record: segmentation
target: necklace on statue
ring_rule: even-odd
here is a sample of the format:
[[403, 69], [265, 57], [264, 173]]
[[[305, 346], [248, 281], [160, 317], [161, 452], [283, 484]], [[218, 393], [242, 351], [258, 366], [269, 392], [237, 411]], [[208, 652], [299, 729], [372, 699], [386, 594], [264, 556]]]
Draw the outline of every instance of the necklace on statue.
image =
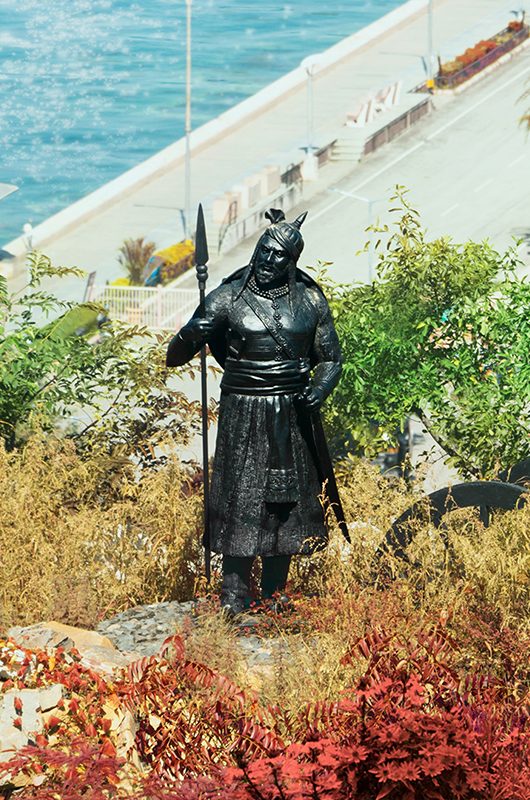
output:
[[273, 315], [278, 328], [283, 327], [281, 321], [281, 315], [279, 308], [278, 298], [289, 294], [289, 284], [287, 283], [280, 286], [268, 289], [267, 288], [259, 287], [255, 280], [253, 275], [249, 281], [248, 285], [253, 293], [271, 300]]
[[253, 293], [265, 297], [274, 301], [276, 299], [289, 293], [289, 287], [288, 283], [283, 284], [280, 286], [268, 289], [257, 285], [253, 276], [249, 280], [249, 287]]

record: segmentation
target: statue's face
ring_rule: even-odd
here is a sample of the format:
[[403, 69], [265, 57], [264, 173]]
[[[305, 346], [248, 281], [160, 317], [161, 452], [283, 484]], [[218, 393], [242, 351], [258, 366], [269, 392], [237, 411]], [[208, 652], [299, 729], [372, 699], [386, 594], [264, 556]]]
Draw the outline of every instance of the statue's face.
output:
[[258, 285], [265, 288], [280, 285], [285, 281], [290, 266], [292, 262], [290, 254], [284, 249], [280, 243], [270, 236], [264, 236], [259, 246], [256, 254], [254, 270], [255, 279]]

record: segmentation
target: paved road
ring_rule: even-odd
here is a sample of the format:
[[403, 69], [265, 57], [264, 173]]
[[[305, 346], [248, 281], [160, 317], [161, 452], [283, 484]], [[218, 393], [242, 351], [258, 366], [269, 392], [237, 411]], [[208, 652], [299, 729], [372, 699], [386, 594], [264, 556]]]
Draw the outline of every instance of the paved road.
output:
[[[489, 239], [496, 247], [505, 248], [512, 242], [512, 236], [530, 230], [530, 211], [528, 200], [530, 181], [530, 139], [518, 120], [525, 106], [519, 99], [530, 78], [530, 47], [475, 86], [450, 99], [434, 97], [436, 111], [404, 136], [367, 158], [349, 176], [312, 199], [309, 205], [310, 212], [304, 227], [306, 247], [301, 260], [306, 264], [316, 264], [317, 260], [333, 261], [330, 273], [339, 281], [367, 280], [369, 267], [367, 254], [355, 255], [366, 241], [367, 203], [335, 192], [355, 194], [380, 202], [374, 204], [373, 214], [383, 222], [389, 221], [388, 200], [396, 183], [408, 187], [413, 204], [420, 212], [430, 236], [451, 235], [456, 241]], [[246, 260], [251, 243], [238, 248], [216, 264], [216, 274], [225, 274]]]
[[[181, 164], [105, 208], [75, 229], [46, 244], [45, 249], [56, 263], [75, 264], [89, 270], [97, 269], [99, 282], [117, 277], [121, 270], [116, 259], [117, 248], [126, 237], [155, 235], [155, 231], [176, 229], [177, 210], [183, 206], [183, 168]], [[406, 90], [419, 82], [424, 75], [421, 59], [427, 48], [426, 14], [419, 14], [314, 79], [315, 127], [318, 139], [328, 140], [329, 129], [339, 130], [347, 111], [355, 107], [361, 95], [401, 78]], [[222, 190], [274, 159], [274, 153], [305, 144], [306, 88], [301, 86], [263, 112], [248, 120], [237, 130], [207, 146], [194, 155], [192, 163], [193, 204], [214, 192]], [[434, 51], [445, 59], [453, 56], [479, 39], [501, 28], [511, 17], [512, 0], [434, 0]], [[453, 130], [438, 135], [432, 147], [423, 146], [428, 169], [425, 175], [416, 171], [416, 159], [403, 158], [400, 170], [387, 169], [378, 184], [372, 176], [391, 157], [400, 158], [408, 145], [401, 141], [356, 169], [352, 175], [351, 187], [363, 182], [362, 191], [376, 197], [388, 196], [388, 187], [397, 180], [412, 187], [423, 209], [423, 195], [431, 190], [431, 171], [444, 171], [437, 150], [450, 136], [453, 165], [458, 145], [453, 145]], [[367, 211], [348, 202], [338, 203], [336, 216], [329, 214], [324, 219], [314, 214], [308, 224], [308, 256], [313, 259], [320, 256], [339, 262], [348, 248], [356, 249], [360, 238], [357, 223]], [[81, 284], [62, 283], [61, 294], [77, 298], [82, 294]], [[349, 255], [344, 265], [336, 268], [348, 277], [352, 271]], [[317, 223], [319, 248], [309, 234]], [[457, 201], [450, 192], [446, 208]], [[342, 213], [347, 221], [347, 228], [339, 221]], [[347, 164], [342, 166], [342, 175], [350, 170]], [[326, 240], [323, 229], [334, 235]], [[509, 119], [517, 117], [515, 105]], [[471, 142], [471, 152], [476, 153], [476, 143]], [[483, 90], [471, 89], [470, 97]], [[423, 126], [416, 135], [426, 136]], [[351, 231], [352, 242], [343, 239]], [[459, 168], [463, 183], [465, 169]], [[341, 237], [333, 241], [337, 229]], [[465, 98], [461, 104], [472, 102]], [[328, 201], [323, 199], [322, 210]]]
[[[374, 216], [379, 215], [382, 223], [389, 220], [387, 200], [396, 184], [408, 186], [412, 202], [420, 211], [429, 236], [451, 235], [455, 241], [490, 239], [497, 248], [509, 247], [514, 233], [530, 232], [530, 209], [528, 203], [528, 188], [530, 184], [530, 139], [517, 121], [524, 107], [519, 101], [526, 82], [530, 79], [530, 48], [478, 84], [450, 100], [435, 98], [436, 111], [405, 136], [367, 159], [350, 175], [328, 190], [314, 197], [308, 205], [310, 213], [304, 227], [306, 246], [301, 260], [305, 264], [316, 264], [318, 260], [331, 261], [330, 273], [338, 281], [365, 281], [369, 275], [369, 260], [367, 254], [355, 255], [366, 240], [367, 203], [336, 192], [336, 190], [373, 199], [384, 198], [374, 208]], [[430, 452], [429, 467], [423, 481], [424, 492], [429, 492], [458, 480], [456, 474], [445, 466], [442, 453], [427, 434], [421, 444], [414, 448], [414, 464], [422, 451]], [[217, 279], [246, 261], [253, 245], [248, 241], [215, 264], [211, 277]]]

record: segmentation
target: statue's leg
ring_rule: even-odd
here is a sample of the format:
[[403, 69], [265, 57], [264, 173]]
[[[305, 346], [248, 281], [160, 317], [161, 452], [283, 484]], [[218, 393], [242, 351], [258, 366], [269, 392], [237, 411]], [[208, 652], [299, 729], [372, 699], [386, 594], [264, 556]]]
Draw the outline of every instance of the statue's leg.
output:
[[223, 555], [223, 576], [221, 592], [221, 605], [231, 616], [240, 613], [250, 606], [250, 578], [253, 561], [253, 557], [236, 557]]
[[275, 593], [284, 591], [287, 581], [291, 558], [291, 555], [277, 555], [273, 556], [264, 556], [262, 559], [262, 567], [261, 588], [263, 598], [271, 598]]

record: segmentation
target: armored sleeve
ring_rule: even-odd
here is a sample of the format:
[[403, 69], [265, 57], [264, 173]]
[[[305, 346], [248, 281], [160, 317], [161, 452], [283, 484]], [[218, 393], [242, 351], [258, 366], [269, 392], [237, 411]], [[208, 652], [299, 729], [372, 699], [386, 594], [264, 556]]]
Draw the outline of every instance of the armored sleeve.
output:
[[[200, 314], [200, 310], [198, 306], [189, 320], [200, 317], [207, 320], [213, 324], [213, 333], [219, 332], [227, 323], [231, 291], [228, 286], [222, 284], [206, 296], [204, 314]], [[206, 342], [205, 336], [196, 341], [184, 341], [180, 334], [184, 327], [170, 340], [166, 357], [166, 365], [171, 367], [185, 364], [197, 353]]]
[[312, 291], [314, 300], [317, 310], [318, 318], [311, 355], [311, 363], [314, 368], [312, 380], [313, 386], [321, 391], [324, 399], [331, 393], [339, 381], [342, 370], [342, 356], [339, 342], [327, 300], [321, 292], [315, 287]]

